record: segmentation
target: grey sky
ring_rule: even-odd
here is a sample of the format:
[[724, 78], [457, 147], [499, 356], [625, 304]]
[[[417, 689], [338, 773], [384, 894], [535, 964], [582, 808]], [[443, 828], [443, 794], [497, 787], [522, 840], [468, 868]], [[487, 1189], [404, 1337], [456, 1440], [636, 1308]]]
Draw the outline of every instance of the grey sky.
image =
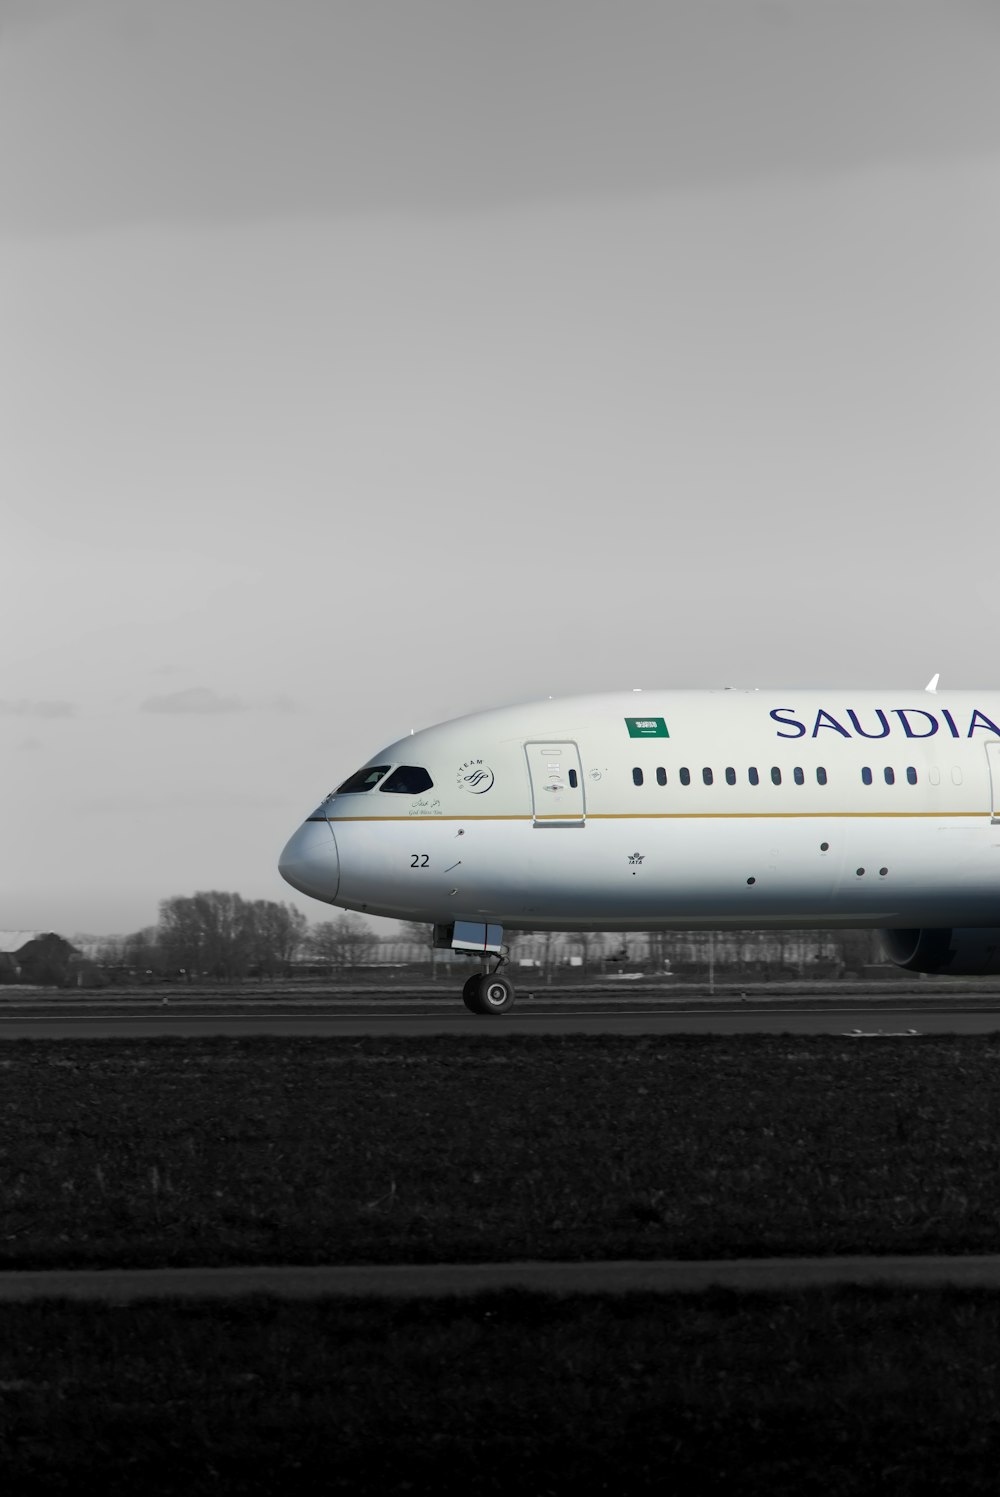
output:
[[13, 228], [71, 229], [132, 221], [336, 214], [383, 209], [421, 213], [590, 196], [621, 196], [767, 176], [847, 170], [884, 161], [926, 163], [992, 153], [1000, 142], [995, 96], [1000, 10], [991, 0], [586, 0], [376, 0], [348, 4], [327, 0], [72, 0], [25, 0], [9, 5], [1, 119], [32, 147], [13, 154], [3, 174], [0, 213]]
[[618, 685], [817, 683], [986, 685], [994, 681], [998, 602], [990, 565], [999, 460], [1000, 8], [990, 3], [702, 0], [695, 4], [320, 4], [318, 0], [0, 2], [0, 752], [4, 758], [0, 926], [125, 929], [153, 921], [158, 897], [212, 886], [283, 899], [274, 858], [299, 816], [382, 743], [415, 726], [498, 701]]

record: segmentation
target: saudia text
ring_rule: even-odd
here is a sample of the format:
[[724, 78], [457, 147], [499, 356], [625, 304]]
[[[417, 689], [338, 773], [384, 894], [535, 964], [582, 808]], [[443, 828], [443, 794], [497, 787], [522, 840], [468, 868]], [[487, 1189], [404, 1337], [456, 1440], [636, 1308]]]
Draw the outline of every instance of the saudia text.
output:
[[793, 739], [809, 736], [816, 738], [826, 730], [847, 738], [882, 739], [901, 729], [904, 736], [910, 739], [929, 738], [941, 731], [955, 738], [970, 738], [979, 730], [1000, 736], [1000, 729], [982, 710], [973, 709], [965, 732], [965, 716], [963, 712], [960, 723], [949, 709], [940, 709], [934, 713], [921, 708], [876, 710], [860, 715], [852, 709], [838, 709], [837, 715], [822, 708], [816, 714], [810, 730], [806, 722], [797, 719], [793, 708], [783, 707], [770, 710], [770, 718], [780, 725], [775, 736]]

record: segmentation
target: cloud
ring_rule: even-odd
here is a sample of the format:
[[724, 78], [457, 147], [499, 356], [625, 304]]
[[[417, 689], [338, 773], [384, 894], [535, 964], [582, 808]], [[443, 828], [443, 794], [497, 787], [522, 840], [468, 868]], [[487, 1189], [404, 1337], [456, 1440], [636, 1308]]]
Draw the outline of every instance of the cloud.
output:
[[3, 33], [7, 39], [28, 35], [49, 24], [71, 16], [75, 0], [6, 0], [3, 18]]
[[224, 808], [245, 811], [277, 811], [287, 807], [287, 797], [276, 795], [271, 796], [222, 790], [215, 786], [209, 789], [186, 792], [154, 791], [115, 793], [81, 798], [73, 803], [79, 814], [124, 815], [218, 811]]
[[296, 712], [296, 703], [286, 695], [278, 694], [257, 699], [247, 699], [235, 696], [228, 696], [205, 687], [194, 687], [167, 694], [149, 697], [140, 704], [140, 711], [147, 712], [186, 714], [214, 714], [252, 711], [285, 714]]
[[15, 700], [0, 700], [0, 715], [5, 716], [42, 718], [46, 719], [75, 717], [77, 709], [75, 704], [63, 700], [21, 699]]
[[247, 704], [237, 697], [227, 696], [205, 687], [194, 687], [168, 694], [150, 697], [141, 703], [140, 710], [144, 712], [176, 714], [192, 714], [209, 715], [247, 711]]
[[[494, 6], [440, 0], [392, 7], [297, 0], [204, 0], [198, 5], [163, 5], [154, 0], [92, 0], [88, 5], [19, 0], [14, 9], [19, 50], [0, 99], [0, 141], [30, 140], [30, 153], [10, 147], [0, 167], [0, 222], [28, 230], [192, 216], [199, 221], [310, 211], [463, 209], [570, 195], [647, 192], [765, 175], [842, 170], [882, 159], [918, 161], [993, 153], [1000, 141], [996, 83], [997, 9], [978, 0], [815, 0], [810, 4], [768, 0], [673, 0], [669, 5], [627, 0], [611, 6], [599, 0], [513, 0]], [[50, 25], [30, 25], [40, 6]]]

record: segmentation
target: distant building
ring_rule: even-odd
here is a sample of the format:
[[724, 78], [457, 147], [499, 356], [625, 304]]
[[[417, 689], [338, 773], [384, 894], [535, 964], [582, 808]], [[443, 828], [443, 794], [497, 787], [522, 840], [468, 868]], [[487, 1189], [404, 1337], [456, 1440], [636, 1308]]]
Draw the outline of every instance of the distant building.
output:
[[76, 952], [71, 943], [56, 933], [25, 930], [12, 931], [0, 931], [0, 983], [56, 984], [64, 981]]

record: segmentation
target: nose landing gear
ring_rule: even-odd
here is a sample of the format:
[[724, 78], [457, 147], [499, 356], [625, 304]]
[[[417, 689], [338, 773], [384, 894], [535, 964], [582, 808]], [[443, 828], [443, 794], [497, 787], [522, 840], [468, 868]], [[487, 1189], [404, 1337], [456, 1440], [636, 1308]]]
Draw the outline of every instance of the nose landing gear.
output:
[[[434, 943], [436, 947], [479, 957], [481, 962], [481, 972], [468, 978], [463, 987], [463, 1002], [470, 1011], [478, 1015], [499, 1015], [508, 1011], [516, 1001], [513, 983], [499, 973], [505, 959], [505, 949], [503, 945], [503, 929], [501, 925], [466, 921], [456, 921], [451, 923], [436, 923], [434, 931]], [[492, 972], [488, 969], [491, 957], [497, 960]]]
[[463, 986], [463, 1002], [470, 1011], [478, 1015], [497, 1015], [507, 1012], [515, 1003], [515, 992], [513, 984], [497, 971], [490, 973], [473, 974]]

